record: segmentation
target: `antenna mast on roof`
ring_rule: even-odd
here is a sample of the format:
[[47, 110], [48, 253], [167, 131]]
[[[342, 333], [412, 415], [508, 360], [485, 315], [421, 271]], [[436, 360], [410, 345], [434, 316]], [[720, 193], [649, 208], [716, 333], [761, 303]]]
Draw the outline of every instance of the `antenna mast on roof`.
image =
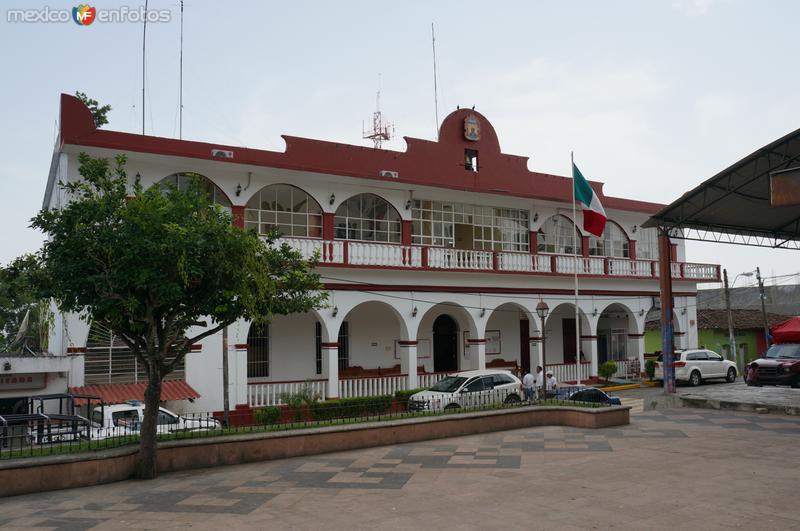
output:
[[433, 61], [434, 92], [435, 112], [435, 133], [438, 142], [439, 127], [438, 108], [438, 90], [436, 57], [434, 24], [432, 21], [431, 27], [432, 39]]
[[373, 114], [371, 130], [366, 130], [362, 120], [362, 139], [372, 139], [375, 149], [381, 149], [383, 141], [389, 141], [394, 135], [394, 124], [384, 123], [380, 109], [380, 73], [379, 75], [379, 86], [376, 95], [376, 110]]

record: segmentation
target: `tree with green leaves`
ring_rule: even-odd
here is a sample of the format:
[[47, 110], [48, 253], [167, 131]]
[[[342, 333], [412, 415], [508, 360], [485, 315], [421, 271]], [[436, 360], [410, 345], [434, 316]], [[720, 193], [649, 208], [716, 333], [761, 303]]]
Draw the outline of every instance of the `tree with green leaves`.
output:
[[38, 284], [41, 294], [54, 300], [62, 311], [82, 313], [87, 319], [105, 326], [123, 341], [146, 370], [148, 380], [136, 474], [143, 479], [156, 476], [156, 422], [163, 378], [178, 366], [194, 344], [214, 334], [241, 318], [262, 323], [273, 315], [303, 312], [323, 305], [327, 296], [311, 264], [287, 245], [277, 246], [274, 234], [263, 241], [256, 233], [232, 227], [230, 214], [211, 202], [198, 183], [183, 192], [175, 187], [158, 185], [145, 189], [138, 183], [129, 184], [125, 170], [125, 156], [117, 156], [114, 163], [81, 153], [79, 157], [81, 180], [63, 185], [71, 200], [62, 210], [42, 210], [33, 220], [33, 226], [50, 235], [38, 255], [42, 271]]
[[46, 349], [47, 337], [47, 322], [50, 314], [48, 304], [37, 296], [33, 278], [37, 268], [37, 258], [32, 255], [23, 255], [4, 267], [0, 267], [0, 352], [18, 352], [23, 353], [40, 352]]
[[79, 99], [88, 107], [92, 115], [96, 127], [99, 128], [108, 123], [107, 115], [112, 109], [110, 105], [100, 106], [97, 100], [91, 99], [84, 93], [76, 90], [75, 96]]

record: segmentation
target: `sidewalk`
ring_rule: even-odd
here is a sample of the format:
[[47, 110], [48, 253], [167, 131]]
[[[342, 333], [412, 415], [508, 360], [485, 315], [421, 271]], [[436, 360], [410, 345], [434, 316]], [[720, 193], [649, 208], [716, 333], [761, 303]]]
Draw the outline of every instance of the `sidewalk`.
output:
[[770, 386], [758, 387], [748, 387], [742, 382], [737, 382], [733, 384], [705, 384], [695, 388], [685, 387], [678, 387], [678, 394], [685, 406], [718, 409], [730, 409], [742, 411], [755, 411], [759, 409], [765, 409], [771, 412], [780, 413], [788, 415], [800, 415], [800, 389]]

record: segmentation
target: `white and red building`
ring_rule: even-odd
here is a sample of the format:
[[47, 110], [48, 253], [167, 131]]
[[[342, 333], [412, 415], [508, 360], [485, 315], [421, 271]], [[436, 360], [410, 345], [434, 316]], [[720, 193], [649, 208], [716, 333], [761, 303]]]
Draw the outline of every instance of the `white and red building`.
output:
[[[320, 252], [319, 271], [330, 294], [328, 307], [301, 315], [277, 316], [266, 327], [239, 321], [229, 328], [231, 404], [256, 406], [275, 403], [280, 392], [293, 390], [307, 381], [326, 397], [364, 395], [429, 385], [443, 373], [472, 368], [499, 367], [526, 370], [539, 364], [544, 346], [547, 364], [561, 381], [596, 377], [598, 364], [615, 359], [624, 373], [643, 360], [645, 317], [659, 295], [656, 233], [640, 225], [663, 205], [603, 195], [603, 183], [591, 182], [610, 219], [602, 239], [585, 234], [572, 220], [571, 178], [528, 171], [528, 158], [502, 153], [493, 127], [481, 113], [466, 109], [454, 111], [442, 121], [438, 142], [406, 137], [406, 151], [394, 151], [285, 136], [286, 149], [279, 152], [123, 133], [95, 128], [89, 111], [74, 97], [62, 94], [60, 130], [43, 205], [58, 209], [66, 200], [56, 183], [79, 179], [77, 157], [80, 152], [106, 157], [126, 154], [128, 175], [149, 187], [167, 178], [180, 185], [187, 175], [200, 175], [215, 200], [231, 211], [234, 224], [264, 233], [276, 225], [288, 243], [308, 256]], [[58, 314], [49, 346], [55, 355], [83, 355], [83, 374], [71, 374], [71, 386], [115, 386], [142, 381], [132, 358], [110, 334], [73, 315]], [[719, 266], [687, 262], [681, 240], [672, 245], [676, 314], [677, 347], [696, 347], [695, 284], [719, 280]], [[176, 376], [201, 396], [183, 409], [206, 411], [222, 408], [222, 343], [220, 334], [205, 339], [187, 358], [184, 370]], [[581, 354], [575, 352], [573, 271], [578, 270]], [[543, 300], [551, 310], [543, 324], [534, 309]], [[577, 230], [578, 259], [572, 255]]]

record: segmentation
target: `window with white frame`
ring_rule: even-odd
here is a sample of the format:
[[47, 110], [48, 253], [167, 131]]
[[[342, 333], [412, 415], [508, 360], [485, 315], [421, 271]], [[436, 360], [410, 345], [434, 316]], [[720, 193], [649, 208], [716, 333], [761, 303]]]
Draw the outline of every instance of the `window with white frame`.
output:
[[187, 191], [192, 182], [196, 182], [202, 190], [206, 192], [211, 203], [217, 204], [226, 209], [231, 209], [231, 202], [223, 191], [208, 178], [198, 173], [190, 172], [183, 172], [174, 174], [164, 178], [158, 183], [163, 187], [168, 183], [173, 184], [179, 191]]
[[400, 217], [395, 208], [384, 199], [374, 194], [365, 193], [354, 196], [343, 202], [337, 209], [335, 216], [335, 238], [342, 239], [380, 242], [397, 243], [401, 242], [401, 226]]
[[622, 229], [615, 223], [608, 221], [605, 226], [602, 237], [598, 238], [592, 235], [589, 238], [589, 254], [592, 256], [599, 256], [625, 258], [629, 258], [629, 239]]
[[467, 225], [472, 227], [472, 241], [474, 249], [490, 250], [529, 251], [529, 215], [528, 210], [503, 208], [438, 201], [415, 199], [412, 204], [412, 243], [425, 245], [455, 247], [455, 225]]
[[638, 237], [636, 247], [636, 251], [637, 259], [648, 260], [658, 260], [658, 230], [655, 228], [643, 228], [638, 230]]
[[275, 184], [263, 188], [250, 199], [245, 208], [245, 228], [255, 230], [260, 234], [267, 234], [274, 226], [281, 235], [289, 237], [322, 237], [322, 210], [318, 203], [306, 192], [293, 186], [284, 184]]
[[577, 242], [577, 252], [581, 255], [581, 237], [576, 228], [572, 220], [562, 215], [556, 215], [547, 219], [542, 225], [538, 233], [537, 246], [538, 252], [546, 253], [565, 254], [574, 254], [575, 243]]

